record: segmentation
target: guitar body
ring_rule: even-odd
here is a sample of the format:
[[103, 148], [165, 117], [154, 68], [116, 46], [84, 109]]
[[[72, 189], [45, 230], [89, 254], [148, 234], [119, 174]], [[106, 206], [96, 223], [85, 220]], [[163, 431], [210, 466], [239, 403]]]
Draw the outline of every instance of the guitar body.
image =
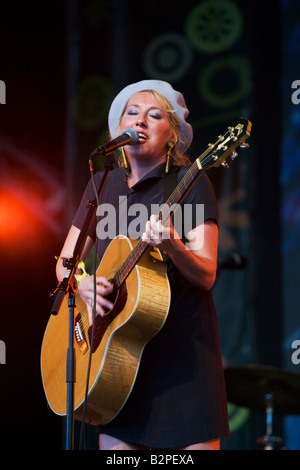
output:
[[[119, 289], [115, 300], [114, 307], [104, 318], [96, 317], [89, 385], [85, 416], [85, 422], [103, 425], [111, 421], [119, 412], [128, 399], [136, 378], [143, 350], [148, 341], [161, 329], [167, 317], [170, 304], [170, 289], [166, 269], [159, 250], [148, 247]], [[67, 415], [66, 355], [68, 347], [69, 313], [67, 294], [58, 315], [50, 317], [44, 335], [41, 352], [41, 368], [43, 385], [49, 406], [57, 415]], [[91, 328], [89, 324], [86, 305], [80, 298], [76, 297], [74, 336], [75, 362], [74, 409], [75, 419], [80, 419], [82, 415], [91, 342]], [[97, 271], [97, 275], [111, 279], [131, 252], [136, 242], [124, 236], [118, 236], [109, 244]]]

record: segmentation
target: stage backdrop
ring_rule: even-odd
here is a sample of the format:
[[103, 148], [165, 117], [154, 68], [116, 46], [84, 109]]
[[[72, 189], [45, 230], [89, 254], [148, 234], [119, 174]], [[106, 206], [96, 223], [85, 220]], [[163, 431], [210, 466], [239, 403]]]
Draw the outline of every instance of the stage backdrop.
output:
[[[300, 337], [299, 287], [300, 283], [299, 265], [300, 257], [299, 243], [300, 237], [300, 124], [300, 69], [299, 65], [300, 45], [300, 4], [295, 0], [282, 0], [282, 46], [281, 50], [282, 58], [281, 96], [282, 102], [282, 137], [281, 160], [281, 171], [280, 175], [282, 202], [281, 212], [282, 234], [282, 244], [283, 318], [284, 335], [283, 340], [283, 359], [284, 367], [289, 371], [300, 374], [300, 366]], [[298, 415], [285, 418], [285, 431], [287, 448], [300, 450], [300, 419]]]
[[[119, 0], [109, 1], [86, 0], [56, 1], [46, 4], [34, 0], [30, 6], [11, 1], [1, 7], [1, 79], [6, 85], [6, 104], [1, 107], [0, 149], [1, 157], [0, 187], [1, 195], [1, 246], [6, 265], [2, 287], [5, 305], [0, 336], [6, 347], [6, 364], [0, 364], [1, 381], [6, 385], [1, 390], [1, 442], [16, 448], [64, 448], [64, 422], [47, 410], [40, 377], [39, 356], [42, 337], [51, 306], [48, 296], [55, 288], [55, 257], [59, 252], [83, 190], [89, 178], [88, 157], [93, 149], [108, 140], [107, 115], [111, 101], [121, 88], [134, 81], [149, 78], [166, 80], [185, 95], [195, 136], [189, 153], [191, 160], [199, 156], [211, 142], [241, 115], [254, 122], [248, 150], [239, 150], [239, 156], [227, 169], [219, 168], [208, 172], [216, 192], [220, 211], [219, 269], [214, 294], [218, 313], [224, 367], [252, 364], [272, 364], [297, 372], [300, 366], [291, 362], [291, 342], [299, 337], [299, 316], [297, 312], [297, 232], [299, 225], [297, 214], [297, 184], [299, 107], [291, 101], [291, 83], [300, 78], [296, 59], [298, 55], [299, 15], [295, 0], [260, 2], [258, 10], [256, 2], [228, 0], [192, 0], [187, 2]], [[257, 449], [256, 437], [264, 433], [264, 418], [249, 408], [228, 403], [231, 437], [221, 445], [229, 449]], [[286, 447], [299, 448], [299, 438], [289, 422], [298, 418], [290, 417], [284, 425]], [[27, 433], [20, 442], [16, 423], [23, 423]], [[280, 40], [282, 44], [283, 73], [280, 77]], [[88, 445], [93, 448], [96, 444], [92, 436]]]

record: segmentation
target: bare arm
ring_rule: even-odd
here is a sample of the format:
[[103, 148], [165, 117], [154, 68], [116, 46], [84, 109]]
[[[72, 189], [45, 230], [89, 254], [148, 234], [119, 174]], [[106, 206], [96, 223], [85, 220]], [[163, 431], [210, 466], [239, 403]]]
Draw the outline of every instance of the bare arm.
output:
[[208, 290], [212, 287], [216, 277], [218, 238], [218, 226], [210, 219], [192, 230], [186, 235], [189, 243], [187, 248], [177, 234], [173, 227], [165, 227], [157, 220], [156, 216], [151, 216], [150, 220], [146, 225], [146, 230], [142, 238], [151, 245], [156, 246], [165, 251], [182, 274], [192, 284], [203, 289]]
[[[63, 265], [63, 260], [72, 258], [73, 254], [78, 237], [80, 233], [80, 230], [74, 226], [71, 226], [60, 255], [56, 267], [56, 274], [59, 281], [63, 279], [66, 269]], [[106, 315], [105, 309], [112, 309], [113, 305], [105, 297], [112, 292], [113, 286], [105, 277], [96, 277], [96, 312], [102, 316]], [[87, 305], [90, 322], [92, 324], [92, 313], [94, 301], [94, 281], [93, 276], [86, 276], [81, 281], [79, 287], [79, 294], [82, 299]], [[88, 236], [82, 254], [82, 261], [84, 261], [92, 248], [94, 243], [92, 239]]]
[[[63, 265], [63, 260], [72, 258], [74, 251], [76, 243], [80, 233], [79, 229], [72, 225], [70, 229], [59, 257], [56, 267], [56, 274], [59, 281], [63, 279], [66, 269]], [[93, 240], [88, 236], [82, 255], [82, 260], [84, 261], [89, 253], [93, 245]]]

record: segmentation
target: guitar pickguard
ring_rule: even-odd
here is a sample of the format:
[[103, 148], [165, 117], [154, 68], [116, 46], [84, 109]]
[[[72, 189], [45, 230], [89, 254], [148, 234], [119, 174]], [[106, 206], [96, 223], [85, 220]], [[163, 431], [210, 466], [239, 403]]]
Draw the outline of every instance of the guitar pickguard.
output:
[[[96, 316], [95, 321], [94, 333], [92, 349], [93, 354], [97, 349], [107, 329], [112, 322], [121, 312], [123, 310], [127, 300], [127, 293], [126, 282], [122, 283], [115, 296], [116, 299], [114, 304], [114, 308], [108, 312], [107, 312], [106, 316], [102, 317], [99, 315]], [[92, 326], [90, 326], [88, 330], [89, 343], [91, 344], [92, 336]]]

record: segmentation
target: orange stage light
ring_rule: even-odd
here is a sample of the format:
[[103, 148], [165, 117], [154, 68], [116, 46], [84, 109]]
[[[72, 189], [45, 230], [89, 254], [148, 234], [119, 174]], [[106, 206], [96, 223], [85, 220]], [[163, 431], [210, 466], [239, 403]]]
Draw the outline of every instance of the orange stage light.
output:
[[22, 201], [9, 192], [0, 188], [0, 242], [2, 247], [3, 247], [8, 251], [12, 250], [16, 251], [25, 250], [38, 242], [42, 232], [40, 223]]

